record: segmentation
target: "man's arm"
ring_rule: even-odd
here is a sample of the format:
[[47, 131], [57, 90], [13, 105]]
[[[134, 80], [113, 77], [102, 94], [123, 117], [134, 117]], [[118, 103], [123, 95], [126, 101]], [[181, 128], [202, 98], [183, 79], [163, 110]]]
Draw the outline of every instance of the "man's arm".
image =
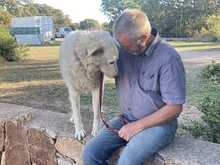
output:
[[129, 141], [133, 136], [139, 132], [148, 128], [164, 124], [178, 115], [182, 112], [182, 104], [174, 105], [169, 104], [167, 105], [166, 105], [157, 111], [152, 114], [134, 122], [127, 124], [120, 129], [118, 133], [119, 136], [127, 141]]

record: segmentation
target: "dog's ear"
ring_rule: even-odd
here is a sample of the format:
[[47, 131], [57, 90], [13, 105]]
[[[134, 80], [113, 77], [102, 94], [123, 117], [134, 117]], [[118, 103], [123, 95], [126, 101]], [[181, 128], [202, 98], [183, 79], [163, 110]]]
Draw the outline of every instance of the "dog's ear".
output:
[[98, 47], [94, 48], [90, 48], [88, 51], [88, 55], [97, 56], [98, 55], [102, 55], [104, 52], [104, 48], [102, 47]]
[[103, 47], [99, 47], [101, 48], [98, 48], [94, 51], [93, 51], [91, 55], [96, 56], [96, 55], [100, 55], [104, 53], [104, 51]]

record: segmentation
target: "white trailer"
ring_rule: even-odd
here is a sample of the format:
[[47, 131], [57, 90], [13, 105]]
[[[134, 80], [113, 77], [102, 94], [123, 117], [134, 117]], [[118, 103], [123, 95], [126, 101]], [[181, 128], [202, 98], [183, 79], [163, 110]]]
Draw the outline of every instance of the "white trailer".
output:
[[51, 16], [35, 16], [33, 17], [28, 17], [12, 18], [12, 28], [21, 27], [28, 28], [35, 27], [39, 27], [39, 34], [43, 34], [45, 39], [54, 39], [54, 34], [53, 17]]

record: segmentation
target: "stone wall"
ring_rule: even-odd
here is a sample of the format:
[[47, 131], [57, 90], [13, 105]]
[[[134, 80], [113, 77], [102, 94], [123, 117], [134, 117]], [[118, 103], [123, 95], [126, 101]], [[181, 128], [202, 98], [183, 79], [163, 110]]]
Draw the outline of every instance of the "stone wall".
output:
[[[69, 122], [70, 116], [71, 115], [22, 106], [0, 103], [0, 159], [1, 165], [74, 165], [72, 164], [82, 165], [81, 152], [84, 145], [92, 136], [87, 136], [85, 140], [80, 142], [74, 139], [74, 129], [73, 124]], [[165, 164], [180, 165], [184, 165], [188, 164], [193, 165], [219, 165], [220, 163], [219, 156], [220, 158], [220, 145], [218, 144], [202, 141], [197, 141], [192, 139], [176, 137], [173, 143], [155, 154], [145, 165], [160, 165]], [[123, 148], [121, 148], [115, 152], [109, 160], [109, 165], [115, 165]], [[84, 119], [83, 123], [87, 123], [85, 129], [88, 135], [91, 131], [92, 120]]]

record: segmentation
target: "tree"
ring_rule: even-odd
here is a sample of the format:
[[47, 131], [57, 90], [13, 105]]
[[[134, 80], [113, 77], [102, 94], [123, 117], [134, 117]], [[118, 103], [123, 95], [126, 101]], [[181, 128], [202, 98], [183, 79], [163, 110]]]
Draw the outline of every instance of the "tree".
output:
[[206, 25], [207, 25], [208, 33], [208, 37], [210, 37], [214, 39], [215, 40], [218, 38], [220, 38], [220, 17], [219, 15], [215, 16], [217, 15], [213, 15], [208, 17]]
[[129, 8], [134, 8], [139, 9], [141, 8], [138, 3], [135, 2], [135, 0], [128, 0], [118, 1], [106, 0], [102, 0], [101, 7], [101, 11], [105, 13], [104, 14], [112, 21], [116, 21], [114, 20], [121, 14], [124, 9]]
[[80, 21], [80, 29], [85, 30], [85, 29], [96, 28], [101, 28], [101, 26], [98, 21], [97, 21], [93, 19], [85, 19], [84, 21]]
[[0, 7], [0, 25], [1, 25], [5, 27], [7, 27], [11, 25], [11, 20], [12, 16], [8, 11], [4, 11], [2, 7]]
[[13, 0], [1, 0], [0, 2], [0, 6], [6, 11], [8, 11], [11, 15], [19, 17], [21, 16], [20, 8], [19, 7], [17, 1]]
[[22, 5], [21, 9], [21, 13], [22, 17], [36, 16], [39, 15], [38, 10], [38, 8], [39, 6], [32, 3], [28, 3], [30, 4], [26, 4]]
[[78, 30], [80, 26], [79, 23], [73, 23], [71, 24], [70, 25], [70, 26], [73, 31]]
[[58, 9], [54, 9], [51, 15], [53, 16], [54, 22], [54, 27], [63, 27], [70, 26], [72, 24], [71, 21], [71, 20], [68, 15], [64, 15], [62, 11]]
[[103, 30], [110, 30], [109, 23], [107, 22], [103, 22], [105, 23], [102, 23]]
[[[152, 26], [158, 28], [159, 32], [162, 37], [203, 37], [205, 36], [212, 37], [211, 34], [213, 34], [217, 37], [219, 37], [216, 29], [212, 23], [217, 21], [220, 14], [220, 0], [124, 0], [120, 1], [106, 0], [101, 0], [101, 11], [108, 17], [110, 21], [108, 25], [104, 23], [103, 28], [111, 32], [115, 20], [121, 13], [124, 9], [129, 8], [134, 8], [139, 9], [146, 13], [150, 21]], [[53, 16], [54, 22], [54, 28], [59, 27], [70, 26], [73, 30], [78, 29], [85, 29], [93, 27], [100, 28], [102, 27], [97, 21], [88, 19], [80, 22], [81, 23], [77, 25], [72, 23], [70, 17], [66, 15], [60, 10], [52, 7], [45, 4], [41, 4], [33, 3], [33, 0], [0, 0], [0, 24], [6, 26], [10, 26], [10, 20], [12, 17], [41, 16]], [[216, 23], [216, 27], [220, 23]], [[216, 18], [212, 17], [216, 15]]]
[[54, 8], [48, 5], [44, 4], [40, 4], [40, 8], [38, 8], [38, 13], [43, 16], [52, 16], [53, 12], [54, 12]]
[[41, 4], [33, 3], [33, 0], [1, 0], [0, 3], [0, 24], [6, 26], [10, 26], [11, 18], [14, 17], [20, 17], [39, 16], [53, 16], [54, 22], [54, 27], [58, 27], [69, 26], [71, 25], [71, 20], [68, 15], [64, 15], [62, 11], [54, 8], [50, 6], [45, 4]]
[[64, 15], [64, 25], [66, 26], [70, 26], [72, 23], [70, 18], [69, 15]]
[[111, 20], [109, 24], [110, 24], [111, 28], [113, 24], [118, 15], [126, 8], [133, 8], [140, 9], [147, 14], [152, 26], [158, 28], [160, 34], [164, 37], [183, 37], [202, 36], [201, 32], [205, 33], [205, 29], [208, 30], [206, 22], [210, 15], [220, 15], [220, 0], [193, 0], [195, 1], [189, 0], [130, 0], [117, 1], [107, 0], [102, 0], [101, 9], [107, 17]]

